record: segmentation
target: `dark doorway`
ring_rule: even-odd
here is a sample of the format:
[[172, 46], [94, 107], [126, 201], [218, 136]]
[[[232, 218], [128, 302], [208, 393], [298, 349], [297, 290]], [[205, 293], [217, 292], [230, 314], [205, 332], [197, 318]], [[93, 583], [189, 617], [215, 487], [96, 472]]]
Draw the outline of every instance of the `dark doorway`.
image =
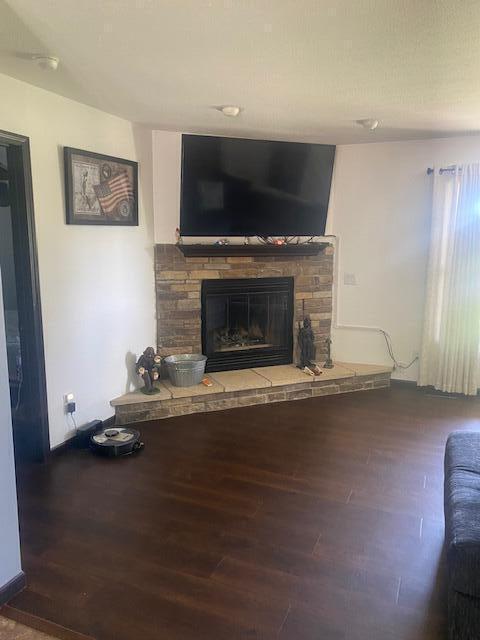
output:
[[50, 451], [49, 441], [43, 340], [32, 190], [29, 145], [28, 138], [0, 131], [0, 264], [2, 276], [3, 300], [14, 441], [16, 461], [43, 461]]
[[273, 278], [234, 279], [204, 280], [202, 284], [202, 352], [208, 356], [207, 371], [216, 371], [292, 363], [293, 329], [293, 277], [279, 277]]

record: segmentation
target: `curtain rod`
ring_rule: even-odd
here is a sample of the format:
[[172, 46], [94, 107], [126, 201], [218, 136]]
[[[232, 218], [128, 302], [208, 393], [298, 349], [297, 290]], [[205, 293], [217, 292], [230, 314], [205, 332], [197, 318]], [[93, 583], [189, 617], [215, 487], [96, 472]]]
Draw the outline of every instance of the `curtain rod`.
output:
[[[452, 165], [447, 167], [439, 169], [439, 173], [440, 175], [444, 173], [450, 173], [455, 172], [456, 168], [457, 170], [457, 165]], [[428, 167], [426, 171], [427, 175], [432, 175], [435, 171], [435, 169], [431, 167]], [[459, 167], [459, 171], [461, 171], [461, 167]]]

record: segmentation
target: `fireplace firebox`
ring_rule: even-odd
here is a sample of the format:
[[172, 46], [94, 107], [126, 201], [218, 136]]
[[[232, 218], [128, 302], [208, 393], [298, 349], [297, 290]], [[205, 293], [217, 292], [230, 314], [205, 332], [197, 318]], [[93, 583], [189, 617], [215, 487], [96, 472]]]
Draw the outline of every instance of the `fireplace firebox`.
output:
[[206, 371], [218, 371], [292, 363], [293, 346], [293, 276], [273, 278], [234, 279], [204, 280], [202, 284], [202, 351], [208, 357]]

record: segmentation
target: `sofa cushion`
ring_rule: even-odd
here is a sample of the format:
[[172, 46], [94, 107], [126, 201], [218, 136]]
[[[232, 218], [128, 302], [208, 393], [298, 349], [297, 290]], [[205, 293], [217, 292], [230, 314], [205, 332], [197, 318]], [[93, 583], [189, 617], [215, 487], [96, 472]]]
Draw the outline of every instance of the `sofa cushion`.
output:
[[450, 434], [447, 441], [445, 456], [445, 471], [460, 470], [465, 470], [480, 474], [480, 432], [457, 431]]
[[455, 432], [449, 436], [446, 447], [445, 458], [445, 519], [447, 554], [450, 578], [450, 586], [457, 591], [471, 596], [480, 597], [480, 432]]

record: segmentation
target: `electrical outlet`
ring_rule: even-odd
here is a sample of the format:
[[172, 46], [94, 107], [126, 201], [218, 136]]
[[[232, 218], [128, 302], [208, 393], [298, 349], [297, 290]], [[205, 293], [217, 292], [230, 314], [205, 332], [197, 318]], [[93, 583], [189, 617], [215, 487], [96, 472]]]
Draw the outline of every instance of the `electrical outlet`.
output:
[[357, 284], [356, 277], [354, 273], [349, 273], [345, 272], [344, 275], [344, 285], [351, 285], [355, 286]]
[[74, 394], [70, 392], [71, 393], [68, 393], [64, 394], [64, 400], [65, 412], [69, 414], [73, 414], [76, 410], [76, 404]]

